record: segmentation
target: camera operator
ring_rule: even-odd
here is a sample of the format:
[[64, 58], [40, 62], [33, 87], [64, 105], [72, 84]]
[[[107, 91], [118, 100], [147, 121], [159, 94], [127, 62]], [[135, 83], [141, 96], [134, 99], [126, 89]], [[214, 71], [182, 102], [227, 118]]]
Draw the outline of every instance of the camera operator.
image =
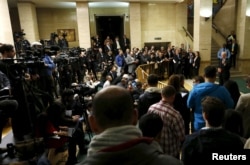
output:
[[87, 65], [87, 61], [86, 50], [81, 50], [81, 52], [79, 56], [80, 69], [80, 73], [78, 77], [78, 84], [82, 84], [83, 82], [84, 77], [86, 72]]
[[67, 38], [66, 40], [67, 33], [63, 33], [63, 34], [59, 36], [58, 42], [58, 46], [60, 47], [62, 51], [67, 50], [69, 46], [68, 43]]
[[47, 44], [49, 45], [47, 46], [57, 46], [58, 44], [57, 39], [58, 41], [58, 33], [57, 35], [55, 32], [51, 33], [50, 38], [50, 39]]
[[22, 32], [15, 32], [14, 35], [15, 47], [17, 54], [18, 58], [19, 57], [23, 54], [25, 54], [28, 49], [30, 49], [31, 44], [30, 43], [27, 39], [24, 38], [24, 34], [25, 35], [23, 28], [21, 31]]
[[91, 71], [94, 76], [97, 81], [97, 78], [98, 80], [96, 71], [97, 65], [97, 59], [96, 55], [92, 49], [88, 49], [86, 53], [88, 61], [88, 74], [91, 74]]

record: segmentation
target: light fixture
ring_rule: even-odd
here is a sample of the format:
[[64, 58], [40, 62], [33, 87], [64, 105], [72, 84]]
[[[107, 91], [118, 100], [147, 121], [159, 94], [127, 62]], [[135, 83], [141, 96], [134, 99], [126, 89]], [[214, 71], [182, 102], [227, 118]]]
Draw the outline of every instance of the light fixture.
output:
[[212, 0], [200, 0], [200, 16], [203, 17], [208, 18], [212, 16]]
[[246, 16], [250, 17], [250, 0], [247, 0], [246, 12]]

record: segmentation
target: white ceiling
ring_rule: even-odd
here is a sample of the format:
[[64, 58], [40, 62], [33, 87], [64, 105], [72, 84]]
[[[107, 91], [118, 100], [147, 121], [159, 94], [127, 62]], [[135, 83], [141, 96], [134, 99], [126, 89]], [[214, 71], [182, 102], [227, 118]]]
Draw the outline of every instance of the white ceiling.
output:
[[10, 7], [16, 7], [18, 2], [31, 2], [35, 4], [37, 8], [75, 8], [76, 6], [76, 1], [81, 2], [89, 2], [89, 6], [92, 8], [97, 7], [128, 7], [129, 3], [127, 2], [138, 2], [157, 3], [179, 3], [185, 1], [183, 0], [126, 0], [121, 2], [117, 1], [107, 0], [7, 0], [9, 4]]

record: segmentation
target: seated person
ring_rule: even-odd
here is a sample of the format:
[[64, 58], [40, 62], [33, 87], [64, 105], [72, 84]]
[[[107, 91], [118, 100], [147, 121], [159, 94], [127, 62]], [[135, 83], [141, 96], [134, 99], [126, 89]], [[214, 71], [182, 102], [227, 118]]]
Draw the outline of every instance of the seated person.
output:
[[205, 121], [205, 126], [199, 131], [187, 136], [183, 144], [182, 153], [182, 158], [184, 165], [195, 164], [201, 164], [205, 162], [212, 161], [212, 154], [217, 153], [221, 155], [225, 155], [241, 153], [243, 150], [243, 143], [240, 138], [240, 137], [222, 128], [222, 124], [224, 119], [225, 110], [225, 106], [221, 100], [215, 97], [207, 96], [202, 101], [202, 111], [203, 117]]
[[[10, 82], [8, 78], [4, 73], [0, 71], [0, 106], [0, 142], [1, 144], [2, 136], [2, 132], [3, 128], [5, 125], [8, 118], [12, 117], [15, 112], [16, 111], [18, 107], [18, 103], [16, 100], [12, 100], [10, 99], [11, 97], [10, 86]], [[0, 152], [1, 154], [1, 150]]]
[[142, 137], [142, 134], [138, 127], [136, 127], [138, 117], [137, 112], [134, 108], [133, 104], [133, 100], [128, 90], [117, 86], [110, 86], [99, 91], [94, 97], [93, 102], [92, 112], [89, 118], [91, 129], [95, 134], [90, 143], [87, 156], [82, 164], [96, 164], [100, 165], [109, 164], [153, 164], [151, 165], [171, 164], [172, 165], [181, 164], [180, 161], [170, 156], [164, 154], [156, 147], [152, 143], [154, 139], [150, 138]]
[[[67, 164], [71, 165], [77, 162], [76, 153], [76, 145], [78, 145], [80, 150], [80, 153], [85, 153], [86, 151], [84, 141], [85, 136], [82, 128], [82, 124], [80, 120], [80, 115], [74, 115], [75, 112], [74, 107], [72, 107], [73, 103], [74, 91], [71, 89], [65, 89], [62, 94], [61, 98], [57, 100], [51, 105], [49, 107], [47, 111], [48, 117], [51, 122], [57, 129], [63, 126], [74, 128], [75, 131], [69, 139], [68, 148], [69, 154]], [[66, 109], [67, 110], [72, 110], [71, 114], [67, 113]], [[71, 109], [67, 109], [69, 108], [73, 108]]]

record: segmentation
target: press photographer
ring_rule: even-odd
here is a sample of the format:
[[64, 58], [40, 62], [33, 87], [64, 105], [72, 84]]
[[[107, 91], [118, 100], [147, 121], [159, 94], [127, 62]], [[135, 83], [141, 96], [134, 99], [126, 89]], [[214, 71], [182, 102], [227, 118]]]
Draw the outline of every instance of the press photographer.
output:
[[23, 28], [20, 32], [16, 32], [14, 33], [15, 49], [17, 53], [17, 57], [19, 57], [22, 55], [20, 54], [25, 54], [27, 50], [29, 50], [31, 46], [30, 42], [26, 39], [24, 38], [25, 34]]

